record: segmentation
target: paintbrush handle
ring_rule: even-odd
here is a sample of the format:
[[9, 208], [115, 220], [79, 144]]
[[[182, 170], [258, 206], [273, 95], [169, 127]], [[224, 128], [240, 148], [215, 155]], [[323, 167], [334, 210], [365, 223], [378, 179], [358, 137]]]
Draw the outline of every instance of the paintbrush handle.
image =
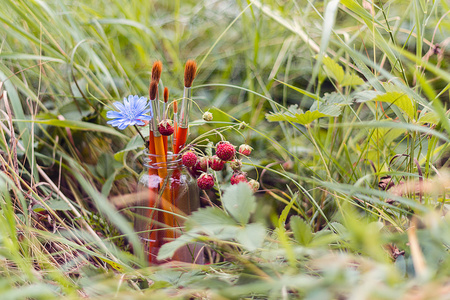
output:
[[177, 132], [177, 139], [176, 144], [175, 153], [179, 153], [182, 149], [184, 146], [186, 142], [188, 133], [188, 129], [187, 127], [185, 128], [181, 126], [179, 126]]

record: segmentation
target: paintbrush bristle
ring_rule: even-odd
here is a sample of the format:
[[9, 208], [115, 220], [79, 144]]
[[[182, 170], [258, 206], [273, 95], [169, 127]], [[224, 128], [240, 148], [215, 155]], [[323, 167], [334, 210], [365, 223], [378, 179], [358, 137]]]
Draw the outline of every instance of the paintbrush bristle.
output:
[[151, 73], [151, 81], [155, 81], [158, 83], [160, 79], [162, 71], [162, 63], [161, 61], [158, 61], [154, 62]]
[[164, 98], [164, 102], [167, 103], [169, 98], [169, 90], [166, 86], [164, 89], [164, 94], [163, 92]]
[[190, 88], [191, 87], [195, 77], [196, 76], [197, 66], [196, 62], [193, 60], [188, 60], [186, 63], [185, 67], [184, 78], [184, 86], [188, 88]]
[[175, 100], [173, 104], [173, 112], [176, 113], [177, 113], [178, 109], [177, 101]]
[[156, 97], [158, 90], [158, 82], [156, 81], [151, 81], [149, 89], [149, 92], [150, 100], [155, 100], [156, 98]]

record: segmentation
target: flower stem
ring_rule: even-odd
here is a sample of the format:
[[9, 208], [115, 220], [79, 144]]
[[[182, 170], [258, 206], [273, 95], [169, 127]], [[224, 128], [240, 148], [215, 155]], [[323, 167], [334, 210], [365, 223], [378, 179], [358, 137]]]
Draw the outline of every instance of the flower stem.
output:
[[143, 140], [145, 144], [146, 141], [144, 137], [136, 125], [134, 125], [135, 128]]

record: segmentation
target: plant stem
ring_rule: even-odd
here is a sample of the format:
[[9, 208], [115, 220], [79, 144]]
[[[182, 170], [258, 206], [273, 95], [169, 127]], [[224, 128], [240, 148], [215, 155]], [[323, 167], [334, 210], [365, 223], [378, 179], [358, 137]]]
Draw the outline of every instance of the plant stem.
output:
[[139, 134], [143, 140], [145, 144], [146, 141], [144, 137], [136, 125], [134, 125], [134, 126], [136, 130]]

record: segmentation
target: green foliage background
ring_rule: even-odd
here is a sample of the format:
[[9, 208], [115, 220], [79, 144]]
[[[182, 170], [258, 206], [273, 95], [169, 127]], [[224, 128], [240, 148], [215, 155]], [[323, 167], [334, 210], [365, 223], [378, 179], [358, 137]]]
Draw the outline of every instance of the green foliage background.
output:
[[[450, 232], [447, 197], [450, 180], [447, 171], [450, 124], [447, 111], [450, 83], [449, 49], [450, 13], [446, 1], [273, 1], [40, 1], [3, 0], [0, 12], [1, 147], [0, 200], [0, 294], [3, 299], [39, 299], [91, 297], [232, 299], [236, 298], [367, 299], [397, 299], [401, 298], [438, 299], [449, 297], [449, 259]], [[210, 194], [218, 207], [203, 208], [188, 218], [184, 236], [161, 249], [160, 257], [169, 257], [177, 247], [195, 239], [216, 252], [218, 258], [207, 265], [188, 265], [177, 268], [148, 266], [140, 250], [139, 241], [115, 196], [134, 193], [141, 166], [139, 159], [141, 147], [133, 130], [119, 131], [106, 125], [106, 113], [114, 102], [130, 94], [146, 95], [152, 62], [163, 61], [162, 85], [170, 87], [172, 98], [181, 98], [184, 62], [196, 58], [200, 68], [192, 90], [197, 105], [192, 112], [192, 120], [199, 120], [204, 110], [214, 113], [214, 122], [192, 122], [192, 138], [220, 130], [233, 144], [249, 143], [254, 149], [251, 160], [244, 160], [244, 169], [261, 182], [261, 189], [253, 196], [246, 185], [229, 186], [230, 173], [217, 174], [225, 191], [221, 198]], [[213, 143], [221, 139], [216, 133], [207, 136]]]

